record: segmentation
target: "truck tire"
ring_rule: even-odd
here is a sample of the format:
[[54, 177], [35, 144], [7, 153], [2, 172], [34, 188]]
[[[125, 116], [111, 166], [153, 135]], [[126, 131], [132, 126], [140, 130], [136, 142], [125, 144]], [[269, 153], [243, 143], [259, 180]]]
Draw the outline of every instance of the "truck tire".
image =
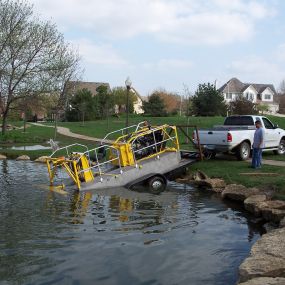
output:
[[249, 143], [245, 142], [242, 142], [239, 147], [238, 147], [236, 151], [236, 155], [238, 159], [238, 160], [242, 160], [242, 161], [246, 160], [250, 157], [250, 153], [251, 149]]
[[167, 183], [162, 177], [158, 176], [154, 176], [150, 178], [149, 178], [147, 182], [149, 189], [151, 193], [158, 194], [164, 191], [166, 187]]
[[284, 155], [285, 153], [285, 139], [282, 138], [279, 143], [279, 145], [278, 150], [274, 150], [274, 154], [279, 155]]

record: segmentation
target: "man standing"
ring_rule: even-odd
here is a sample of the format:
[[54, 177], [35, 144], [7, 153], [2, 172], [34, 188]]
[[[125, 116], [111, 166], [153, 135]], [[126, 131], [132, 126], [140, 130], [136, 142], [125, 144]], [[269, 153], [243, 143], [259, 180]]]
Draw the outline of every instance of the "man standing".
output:
[[261, 121], [258, 118], [255, 123], [256, 129], [256, 130], [254, 134], [253, 148], [252, 161], [252, 168], [257, 169], [257, 168], [261, 168], [262, 154], [262, 148], [264, 148], [264, 130], [262, 127]]

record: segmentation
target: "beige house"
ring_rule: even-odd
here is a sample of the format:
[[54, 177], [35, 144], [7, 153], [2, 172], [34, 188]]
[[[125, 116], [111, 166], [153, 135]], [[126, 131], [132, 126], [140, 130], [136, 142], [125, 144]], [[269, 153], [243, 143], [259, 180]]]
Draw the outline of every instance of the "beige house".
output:
[[143, 104], [143, 100], [142, 98], [135, 88], [131, 87], [130, 92], [132, 92], [136, 97], [136, 101], [135, 101], [133, 106], [134, 108], [134, 113], [137, 114], [143, 114], [144, 112], [143, 107], [142, 109]]
[[232, 78], [226, 83], [218, 89], [223, 95], [227, 104], [235, 100], [240, 95], [258, 105], [266, 105], [268, 108], [268, 112], [274, 114], [279, 111], [279, 103], [274, 100], [277, 94], [273, 84], [267, 84], [245, 83], [241, 82], [238, 78]]

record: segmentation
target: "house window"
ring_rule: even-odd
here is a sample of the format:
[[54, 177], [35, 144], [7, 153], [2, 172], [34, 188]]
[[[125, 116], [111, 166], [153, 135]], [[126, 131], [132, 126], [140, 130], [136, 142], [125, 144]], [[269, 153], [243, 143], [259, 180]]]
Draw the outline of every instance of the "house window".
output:
[[254, 98], [252, 93], [248, 92], [245, 94], [245, 98], [250, 101], [253, 101]]
[[264, 97], [265, 100], [271, 100], [271, 95], [269, 94], [265, 94]]
[[226, 93], [226, 99], [232, 100], [232, 95], [234, 94], [230, 93]]

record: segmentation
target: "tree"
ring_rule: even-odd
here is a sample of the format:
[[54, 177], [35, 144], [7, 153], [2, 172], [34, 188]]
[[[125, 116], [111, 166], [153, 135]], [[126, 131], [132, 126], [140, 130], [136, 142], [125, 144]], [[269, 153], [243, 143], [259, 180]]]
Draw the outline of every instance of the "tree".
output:
[[280, 95], [285, 95], [285, 80], [282, 80], [280, 84], [279, 91], [280, 89]]
[[263, 115], [264, 113], [269, 111], [269, 106], [264, 104], [260, 104], [256, 105], [256, 107], [257, 111]]
[[91, 120], [96, 118], [96, 103], [92, 94], [88, 89], [84, 88], [85, 89], [78, 90], [75, 95], [71, 98], [69, 103], [70, 103], [69, 109], [67, 112], [67, 117], [68, 121], [77, 121], [82, 120], [83, 125], [86, 120]]
[[56, 111], [65, 104], [64, 98], [66, 83], [69, 80], [75, 75], [78, 68], [79, 58], [77, 54], [64, 41], [63, 35], [58, 32], [55, 25], [49, 22], [42, 21], [35, 17], [33, 13], [33, 6], [26, 2], [22, 2], [11, 0], [0, 0], [0, 98], [0, 102], [2, 114], [2, 134], [6, 132], [7, 118], [12, 106], [18, 100], [41, 94], [50, 94], [54, 92], [58, 94], [58, 101], [56, 105]]
[[199, 84], [198, 88], [194, 95], [192, 99], [192, 103], [193, 113], [198, 116], [212, 116], [219, 115], [223, 116], [226, 114], [226, 110], [227, 108], [222, 94], [217, 90], [215, 86], [209, 83], [205, 83], [203, 84]]
[[96, 103], [98, 110], [99, 117], [102, 119], [104, 118], [108, 118], [110, 113], [114, 108], [114, 101], [112, 95], [108, 90], [107, 86], [101, 85], [97, 89], [96, 88], [97, 94], [95, 97]]
[[251, 101], [245, 98], [244, 96], [240, 95], [238, 96], [237, 96], [235, 100], [230, 103], [230, 109], [232, 114], [242, 115], [251, 114], [257, 114], [257, 112], [255, 104]]
[[[115, 106], [116, 104], [118, 108], [118, 112], [121, 113], [126, 112], [126, 105], [127, 97], [126, 99], [127, 93], [127, 92], [126, 88], [122, 87], [114, 87], [111, 92], [114, 102]], [[137, 99], [134, 93], [130, 90], [129, 95], [129, 113], [133, 113], [133, 107], [134, 103]]]
[[165, 105], [165, 109], [167, 113], [177, 113], [181, 106], [181, 98], [179, 95], [169, 92], [168, 92], [164, 89], [160, 89], [152, 92], [152, 95], [155, 94], [161, 97]]
[[163, 100], [160, 96], [156, 94], [152, 94], [149, 98], [148, 102], [144, 101], [143, 104], [143, 110], [146, 112], [144, 113], [155, 117], [159, 117], [166, 116], [167, 114], [165, 107], [165, 105]]

